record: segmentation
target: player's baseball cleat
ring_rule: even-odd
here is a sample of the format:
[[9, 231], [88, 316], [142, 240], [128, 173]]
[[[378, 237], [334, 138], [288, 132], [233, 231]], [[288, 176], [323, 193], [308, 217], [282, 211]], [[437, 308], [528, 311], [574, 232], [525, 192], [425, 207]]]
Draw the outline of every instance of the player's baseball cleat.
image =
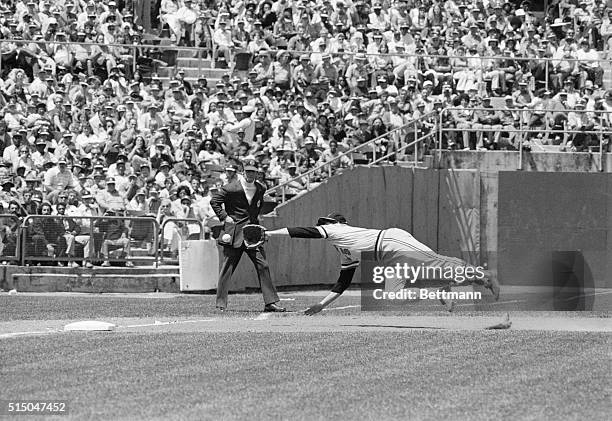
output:
[[[453, 311], [455, 305], [454, 300], [450, 299], [446, 300], [440, 296], [439, 300], [443, 306], [445, 306], [448, 311], [451, 312]], [[443, 287], [438, 289], [438, 291], [440, 291], [451, 292], [451, 288], [449, 284], [448, 286]]]
[[485, 282], [484, 286], [485, 288], [490, 290], [492, 293], [496, 301], [499, 300], [500, 292], [500, 286], [498, 280], [493, 277], [489, 277]]
[[484, 328], [488, 330], [505, 329], [510, 329], [512, 324], [510, 320], [509, 313], [507, 313], [505, 319], [500, 323]]

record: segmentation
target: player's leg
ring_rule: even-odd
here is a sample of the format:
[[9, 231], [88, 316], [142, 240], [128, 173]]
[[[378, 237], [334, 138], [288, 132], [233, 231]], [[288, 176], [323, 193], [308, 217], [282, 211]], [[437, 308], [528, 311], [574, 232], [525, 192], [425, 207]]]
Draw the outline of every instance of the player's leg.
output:
[[241, 258], [243, 249], [230, 247], [223, 247], [223, 255], [224, 259], [222, 265], [219, 277], [217, 289], [216, 307], [223, 309], [227, 308], [227, 299], [229, 291], [229, 285], [231, 277]]
[[[440, 273], [443, 275], [443, 279], [447, 279], [449, 275], [452, 279], [452, 283], [458, 285], [463, 285], [476, 284], [481, 285], [490, 290], [497, 301], [499, 298], [500, 289], [498, 281], [493, 277], [491, 272], [480, 267], [472, 265], [461, 259], [434, 253], [434, 257], [429, 254], [423, 256], [423, 263], [427, 268], [431, 268], [431, 272], [436, 276]], [[431, 274], [426, 274], [426, 280]]]
[[[414, 255], [402, 251], [398, 252], [389, 252], [383, 253], [382, 260], [384, 266], [395, 268], [398, 263], [401, 266], [408, 263], [408, 266], [417, 267], [421, 264], [418, 255]], [[391, 277], [385, 277], [385, 292], [398, 292], [403, 289], [421, 287], [422, 285], [416, 285], [415, 283], [419, 279], [412, 279], [411, 276], [399, 276], [395, 275]], [[450, 299], [446, 300], [440, 299], [441, 304], [444, 305], [449, 312], [453, 311], [454, 307], [454, 302]], [[451, 282], [442, 282], [442, 286], [437, 290], [451, 292]]]
[[[386, 266], [399, 264], [414, 268], [421, 268], [419, 272], [412, 275], [417, 275], [419, 280], [435, 279], [439, 280], [452, 278], [455, 284], [474, 283], [482, 285], [491, 290], [497, 300], [499, 296], [499, 284], [492, 276], [490, 272], [470, 264], [462, 259], [438, 254], [424, 244], [415, 239], [411, 234], [401, 229], [394, 228], [385, 231], [382, 248], [382, 255]], [[391, 280], [390, 287], [398, 288], [399, 280]]]

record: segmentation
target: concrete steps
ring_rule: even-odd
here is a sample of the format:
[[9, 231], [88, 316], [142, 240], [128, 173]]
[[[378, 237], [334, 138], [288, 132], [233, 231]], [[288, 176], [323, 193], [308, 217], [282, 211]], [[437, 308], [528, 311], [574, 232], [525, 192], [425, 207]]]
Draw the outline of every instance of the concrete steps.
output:
[[212, 63], [210, 59], [206, 59], [190, 58], [179, 57], [176, 61], [177, 67], [182, 68], [212, 68]]
[[229, 69], [213, 69], [209, 67], [203, 67], [199, 69], [196, 67], [184, 67], [180, 66], [174, 67], [166, 66], [162, 66], [158, 68], [158, 75], [161, 77], [173, 77], [176, 73], [179, 68], [183, 69], [185, 72], [185, 78], [189, 80], [191, 78], [197, 80], [198, 77], [203, 76], [208, 79], [221, 79], [222, 76], [227, 73]]

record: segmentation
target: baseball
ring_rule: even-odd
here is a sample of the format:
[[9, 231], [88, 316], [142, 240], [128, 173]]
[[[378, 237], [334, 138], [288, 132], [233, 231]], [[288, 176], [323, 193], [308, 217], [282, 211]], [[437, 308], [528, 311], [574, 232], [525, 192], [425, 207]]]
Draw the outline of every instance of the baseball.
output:
[[231, 240], [231, 236], [228, 234], [224, 234], [222, 237], [222, 241], [227, 243], [228, 242]]

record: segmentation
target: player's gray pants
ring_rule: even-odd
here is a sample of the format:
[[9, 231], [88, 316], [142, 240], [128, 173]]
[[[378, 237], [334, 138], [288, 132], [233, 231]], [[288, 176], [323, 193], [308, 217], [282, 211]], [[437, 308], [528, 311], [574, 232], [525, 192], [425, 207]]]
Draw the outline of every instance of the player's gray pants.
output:
[[[458, 258], [441, 255], [436, 253], [428, 247], [417, 240], [409, 233], [397, 228], [391, 228], [383, 232], [378, 252], [378, 265], [388, 267], [405, 266], [416, 268], [421, 268], [421, 274], [415, 278], [411, 277], [397, 276], [385, 278], [385, 291], [399, 291], [404, 288], [410, 287], [411, 281], [420, 281], [423, 287], [427, 287], [427, 282], [431, 282], [433, 287], [439, 285], [441, 281], [447, 280], [451, 283], [460, 284], [481, 283], [482, 278], [478, 275], [478, 268]], [[461, 272], [465, 274], [456, 276], [451, 279], [436, 277], [439, 273], [443, 274], [452, 272], [456, 274]], [[468, 272], [473, 274], [469, 276], [465, 275], [466, 268], [471, 268]], [[428, 272], [423, 273], [424, 269]]]

